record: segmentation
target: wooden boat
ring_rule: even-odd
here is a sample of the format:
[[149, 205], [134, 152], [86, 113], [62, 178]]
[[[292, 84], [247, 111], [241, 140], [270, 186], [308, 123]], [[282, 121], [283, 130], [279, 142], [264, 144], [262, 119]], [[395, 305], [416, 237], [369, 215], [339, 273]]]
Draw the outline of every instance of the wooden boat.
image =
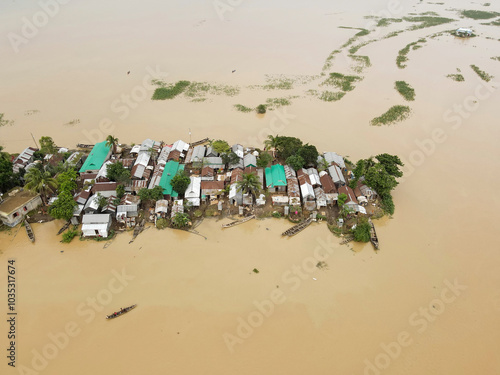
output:
[[240, 220], [234, 221], [230, 223], [222, 225], [222, 228], [229, 228], [239, 224], [241, 224], [255, 218], [255, 215], [250, 215]]
[[30, 225], [26, 219], [24, 222], [24, 223], [27, 234], [31, 242], [35, 243], [35, 236], [33, 231]]
[[138, 304], [134, 304], [134, 305], [121, 309], [117, 312], [115, 312], [112, 314], [106, 316], [106, 319], [113, 319], [119, 317], [135, 308], [137, 305]]
[[371, 224], [370, 241], [376, 250], [380, 249], [379, 248], [379, 245], [378, 236], [377, 236], [373, 222], [370, 220], [369, 219], [370, 226]]
[[92, 144], [77, 144], [77, 148], [90, 149], [91, 149], [95, 146]]
[[191, 143], [190, 146], [193, 147], [195, 146], [204, 144], [209, 142], [211, 140], [208, 138], [204, 138], [204, 139]]
[[282, 233], [282, 236], [292, 236], [298, 233], [304, 229], [311, 224], [312, 220], [312, 216], [304, 221], [294, 226]]
[[71, 223], [71, 222], [69, 219], [64, 225], [58, 232], [57, 235], [59, 235], [65, 231], [67, 229], [68, 229]]

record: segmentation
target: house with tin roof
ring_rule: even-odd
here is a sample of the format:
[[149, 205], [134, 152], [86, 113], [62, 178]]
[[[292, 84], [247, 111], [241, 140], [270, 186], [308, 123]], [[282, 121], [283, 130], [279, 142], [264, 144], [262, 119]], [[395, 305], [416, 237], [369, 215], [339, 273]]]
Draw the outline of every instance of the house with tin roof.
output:
[[97, 143], [93, 148], [85, 161], [79, 171], [81, 173], [87, 172], [90, 173], [97, 173], [100, 169], [106, 160], [108, 160], [111, 155], [112, 151], [110, 147], [106, 145], [106, 141], [102, 141], [104, 142]]
[[280, 192], [286, 192], [287, 182], [285, 172], [283, 165], [276, 164], [265, 169], [265, 175], [266, 187], [269, 192], [273, 193]]

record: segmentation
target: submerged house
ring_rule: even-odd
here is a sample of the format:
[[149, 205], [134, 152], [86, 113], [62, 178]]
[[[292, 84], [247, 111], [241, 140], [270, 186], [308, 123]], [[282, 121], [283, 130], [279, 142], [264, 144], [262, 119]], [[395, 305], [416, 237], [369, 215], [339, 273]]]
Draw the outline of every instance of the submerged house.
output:
[[105, 161], [108, 160], [111, 155], [112, 151], [111, 147], [107, 146], [106, 141], [102, 141], [104, 142], [97, 143], [93, 148], [85, 161], [79, 171], [81, 173], [87, 172], [88, 173], [98, 173]]
[[0, 203], [0, 218], [3, 223], [9, 227], [13, 227], [20, 223], [23, 220], [27, 213], [39, 207], [43, 203], [39, 194], [35, 194], [27, 190], [16, 189], [8, 194], [7, 198]]
[[462, 37], [469, 37], [473, 36], [473, 30], [472, 30], [468, 28], [459, 28], [455, 31], [455, 35]]
[[94, 237], [92, 236], [108, 237], [112, 219], [110, 214], [84, 214], [82, 221], [82, 232], [84, 237]]
[[266, 187], [268, 191], [272, 193], [281, 192], [285, 192], [286, 190], [287, 182], [285, 172], [283, 165], [277, 164], [265, 169], [265, 175]]
[[208, 199], [215, 198], [219, 196], [224, 194], [224, 189], [225, 185], [224, 181], [203, 181], [202, 179], [201, 184], [201, 195], [203, 200]]

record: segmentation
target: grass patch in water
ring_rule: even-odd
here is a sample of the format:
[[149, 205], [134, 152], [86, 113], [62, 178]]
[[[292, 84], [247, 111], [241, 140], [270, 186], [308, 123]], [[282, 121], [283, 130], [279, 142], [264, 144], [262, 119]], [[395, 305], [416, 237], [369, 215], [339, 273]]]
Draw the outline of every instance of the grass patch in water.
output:
[[492, 60], [500, 61], [500, 56], [494, 56], [496, 57], [491, 57]]
[[355, 55], [350, 54], [349, 57], [355, 61], [358, 65], [353, 67], [353, 70], [357, 73], [362, 73], [362, 71], [366, 68], [371, 66], [371, 62], [369, 56]]
[[497, 19], [497, 20], [487, 23], [482, 23], [482, 25], [498, 26], [500, 26], [500, 19]]
[[455, 21], [454, 19], [442, 17], [424, 16], [417, 16], [413, 17], [404, 17], [403, 20], [409, 22], [419, 23], [421, 24], [412, 26], [409, 30], [414, 30], [426, 28], [440, 25], [448, 23]]
[[235, 104], [234, 106], [237, 110], [241, 112], [248, 113], [254, 111], [254, 108], [247, 107], [243, 105], [239, 104]]
[[411, 111], [410, 107], [401, 105], [395, 105], [382, 115], [371, 120], [371, 125], [378, 126], [383, 125], [387, 125], [402, 121], [409, 117]]
[[190, 85], [190, 81], [179, 81], [174, 84], [169, 84], [162, 87], [157, 88], [153, 94], [152, 100], [161, 100], [172, 99], [184, 92], [189, 85]]
[[335, 73], [330, 73], [328, 78], [319, 85], [321, 86], [325, 85], [329, 86], [333, 86], [338, 88], [344, 91], [351, 91], [356, 87], [351, 84], [353, 83], [362, 79], [362, 78], [358, 76], [344, 75], [343, 74], [334, 72]]
[[14, 121], [12, 120], [8, 120], [4, 118], [4, 114], [2, 113], [0, 113], [0, 127], [5, 126], [9, 126], [14, 124]]
[[402, 69], [406, 68], [406, 64], [404, 64], [407, 60], [408, 62], [408, 58], [407, 56], [411, 48], [416, 46], [420, 43], [426, 43], [426, 38], [422, 38], [418, 40], [418, 41], [410, 43], [398, 52], [398, 55], [396, 59], [396, 63], [398, 67], [398, 68]]
[[500, 15], [500, 13], [477, 10], [462, 10], [460, 14], [465, 17], [477, 20], [484, 19], [490, 19], [496, 17]]
[[463, 75], [459, 74], [450, 74], [445, 77], [450, 78], [453, 80], [457, 82], [461, 82], [465, 81], [465, 79]]
[[482, 80], [488, 82], [494, 77], [481, 70], [480, 68], [475, 65], [470, 65], [470, 66]]
[[319, 97], [319, 99], [320, 99], [327, 102], [337, 101], [341, 99], [342, 99], [345, 94], [345, 92], [337, 92], [323, 91]]
[[402, 95], [405, 100], [410, 101], [414, 101], [415, 99], [415, 91], [409, 84], [404, 81], [396, 81], [395, 84], [395, 89]]
[[270, 98], [266, 99], [266, 108], [269, 110], [273, 110], [282, 106], [287, 106], [292, 104], [293, 103], [289, 100], [292, 99], [298, 98], [298, 96], [291, 96], [287, 98]]
[[403, 19], [399, 18], [383, 18], [379, 20], [376, 26], [379, 27], [384, 27], [388, 26], [392, 23], [399, 23], [403, 21]]

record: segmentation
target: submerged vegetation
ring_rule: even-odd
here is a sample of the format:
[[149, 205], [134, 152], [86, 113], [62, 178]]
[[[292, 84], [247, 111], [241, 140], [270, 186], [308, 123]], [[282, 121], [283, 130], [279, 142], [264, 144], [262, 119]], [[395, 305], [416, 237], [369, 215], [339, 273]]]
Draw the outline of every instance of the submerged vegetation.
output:
[[396, 63], [398, 67], [398, 68], [402, 69], [406, 68], [407, 64], [403, 64], [408, 61], [408, 57], [407, 56], [409, 52], [411, 47], [415, 48], [419, 43], [426, 43], [426, 38], [422, 38], [418, 40], [418, 41], [410, 43], [398, 52], [398, 55], [396, 59]]
[[342, 99], [345, 94], [345, 92], [338, 92], [324, 91], [318, 96], [321, 100], [329, 102], [333, 101], [337, 101], [341, 99]]
[[409, 84], [404, 81], [396, 81], [395, 83], [395, 87], [398, 92], [408, 101], [412, 101], [415, 100], [415, 91]]
[[328, 78], [319, 85], [324, 87], [324, 85], [336, 87], [344, 91], [351, 91], [356, 87], [351, 84], [353, 83], [362, 79], [362, 78], [358, 76], [344, 75], [340, 73], [335, 72], [329, 74], [329, 78]]
[[0, 113], [0, 127], [2, 126], [11, 125], [15, 122], [12, 120], [8, 120], [4, 118], [4, 114], [2, 113]]
[[425, 15], [419, 15], [421, 16], [407, 17], [403, 17], [403, 20], [409, 22], [419, 23], [419, 25], [415, 25], [409, 28], [410, 31], [413, 30], [421, 29], [440, 25], [448, 23], [455, 21], [454, 19], [442, 17], [438, 17]]
[[500, 13], [477, 10], [462, 10], [460, 14], [465, 17], [477, 20], [482, 19], [490, 19], [495, 17], [500, 16]]
[[395, 105], [382, 115], [371, 120], [371, 125], [377, 126], [384, 125], [388, 125], [396, 123], [404, 120], [409, 117], [411, 111], [410, 107], [401, 105]]
[[186, 88], [190, 85], [190, 81], [178, 81], [178, 83], [165, 85], [156, 89], [152, 97], [153, 100], [161, 100], [172, 99], [184, 92]]
[[289, 100], [292, 99], [299, 97], [297, 96], [290, 96], [292, 97], [284, 98], [286, 97], [280, 98], [270, 98], [266, 99], [266, 108], [270, 110], [273, 110], [282, 106], [287, 106], [292, 104], [293, 103]]
[[198, 102], [206, 100], [205, 96], [208, 94], [213, 95], [219, 95], [234, 96], [238, 94], [240, 90], [239, 87], [226, 85], [212, 84], [205, 82], [201, 82], [179, 81], [175, 83], [168, 83], [158, 80], [153, 80], [152, 83], [160, 87], [156, 89], [152, 96], [152, 100], [160, 100], [173, 99], [182, 93], [187, 97], [192, 98], [192, 101], [198, 101]]
[[235, 104], [234, 106], [238, 111], [246, 113], [254, 111], [254, 108], [247, 107], [243, 105], [239, 104]]
[[494, 77], [488, 74], [475, 65], [470, 65], [470, 66], [479, 77], [483, 80], [487, 82], [488, 82]]
[[450, 78], [453, 80], [457, 82], [462, 82], [466, 80], [462, 74], [450, 74], [445, 77]]
[[494, 56], [496, 57], [491, 57], [492, 60], [500, 61], [500, 56]]

